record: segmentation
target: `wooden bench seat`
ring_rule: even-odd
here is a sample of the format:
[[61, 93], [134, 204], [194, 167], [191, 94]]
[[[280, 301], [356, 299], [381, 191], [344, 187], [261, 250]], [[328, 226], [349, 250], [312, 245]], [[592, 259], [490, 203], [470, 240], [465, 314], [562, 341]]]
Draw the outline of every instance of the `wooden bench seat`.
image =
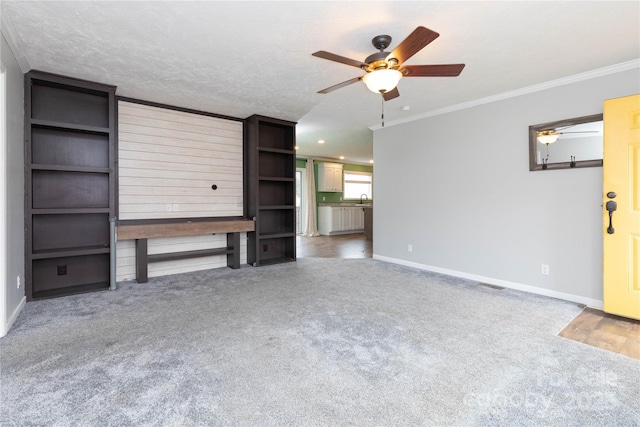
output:
[[[117, 240], [135, 240], [136, 254], [136, 278], [139, 283], [146, 283], [148, 279], [148, 263], [218, 255], [227, 255], [227, 266], [235, 269], [240, 268], [240, 232], [255, 231], [255, 221], [238, 218], [216, 218], [212, 219], [153, 220], [133, 220], [119, 221], [116, 230]], [[227, 246], [223, 248], [217, 248], [148, 255], [148, 238], [191, 236], [227, 233]]]

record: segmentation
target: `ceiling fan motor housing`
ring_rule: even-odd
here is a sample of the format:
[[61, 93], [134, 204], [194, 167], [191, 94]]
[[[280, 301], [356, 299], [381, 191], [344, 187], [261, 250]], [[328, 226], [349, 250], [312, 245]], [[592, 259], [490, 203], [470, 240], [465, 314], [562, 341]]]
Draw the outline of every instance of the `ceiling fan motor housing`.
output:
[[380, 69], [387, 69], [389, 68], [394, 69], [398, 67], [398, 62], [395, 58], [391, 58], [388, 62], [387, 59], [390, 53], [383, 50], [391, 44], [392, 37], [388, 35], [378, 35], [372, 39], [372, 43], [375, 48], [379, 50], [379, 51], [367, 57], [364, 62], [368, 65], [362, 68], [369, 72]]

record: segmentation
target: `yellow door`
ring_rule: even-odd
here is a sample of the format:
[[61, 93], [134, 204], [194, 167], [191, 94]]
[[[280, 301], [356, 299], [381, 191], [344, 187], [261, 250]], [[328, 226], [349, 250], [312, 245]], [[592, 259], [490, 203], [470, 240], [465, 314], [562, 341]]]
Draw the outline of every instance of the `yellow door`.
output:
[[603, 163], [604, 259], [604, 312], [631, 318], [640, 319], [640, 94], [604, 101], [604, 159]]

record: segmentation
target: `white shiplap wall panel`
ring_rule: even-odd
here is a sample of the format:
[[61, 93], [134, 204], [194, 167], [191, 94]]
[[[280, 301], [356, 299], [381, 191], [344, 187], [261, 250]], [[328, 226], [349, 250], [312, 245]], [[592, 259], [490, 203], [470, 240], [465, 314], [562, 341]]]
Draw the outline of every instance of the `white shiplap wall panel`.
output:
[[[241, 122], [124, 101], [118, 101], [119, 220], [241, 216], [243, 212], [243, 134]], [[226, 245], [226, 235], [149, 239], [149, 254], [175, 252], [222, 247]], [[148, 264], [150, 277], [226, 266], [226, 256], [215, 256]], [[133, 241], [119, 241], [117, 245], [117, 280], [129, 280], [135, 278], [135, 246]], [[241, 237], [241, 262], [246, 263], [246, 232]], [[217, 190], [211, 190], [212, 184], [217, 184]]]

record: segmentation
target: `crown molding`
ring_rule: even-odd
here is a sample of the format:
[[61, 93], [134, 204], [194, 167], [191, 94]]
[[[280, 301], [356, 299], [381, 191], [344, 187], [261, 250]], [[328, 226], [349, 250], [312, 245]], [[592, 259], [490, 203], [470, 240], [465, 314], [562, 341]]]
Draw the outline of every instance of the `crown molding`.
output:
[[5, 38], [23, 74], [28, 72], [31, 68], [28, 62], [24, 56], [22, 51], [19, 47], [18, 38], [12, 25], [10, 21], [6, 16], [6, 14], [0, 14], [0, 31]]
[[[384, 127], [390, 127], [452, 112], [474, 107], [541, 91], [556, 87], [570, 84], [617, 73], [637, 68], [640, 68], [640, 58], [635, 60], [613, 65], [563, 78], [557, 79], [511, 91], [458, 104], [446, 107], [401, 119], [386, 122]], [[383, 129], [382, 125], [375, 125], [368, 128], [373, 131]]]

